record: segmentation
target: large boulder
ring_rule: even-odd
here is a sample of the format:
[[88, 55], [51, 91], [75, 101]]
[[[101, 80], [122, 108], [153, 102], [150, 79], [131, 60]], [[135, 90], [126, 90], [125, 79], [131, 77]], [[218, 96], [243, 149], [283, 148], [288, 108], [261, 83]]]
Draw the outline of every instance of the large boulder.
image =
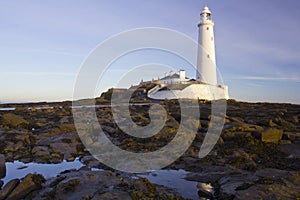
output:
[[4, 178], [6, 175], [6, 171], [5, 156], [1, 154], [0, 155], [0, 178]]
[[26, 175], [22, 182], [15, 188], [7, 198], [6, 200], [16, 200], [21, 199], [25, 197], [31, 192], [33, 191], [41, 188], [41, 185], [45, 180], [43, 176], [39, 174], [30, 174]]

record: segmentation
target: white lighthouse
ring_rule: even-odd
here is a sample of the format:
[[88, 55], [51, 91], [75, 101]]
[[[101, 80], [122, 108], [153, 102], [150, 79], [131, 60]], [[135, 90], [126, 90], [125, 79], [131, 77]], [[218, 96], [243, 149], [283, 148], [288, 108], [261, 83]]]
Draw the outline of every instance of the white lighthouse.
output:
[[196, 79], [190, 79], [185, 77], [185, 71], [181, 70], [177, 73], [171, 74], [165, 77], [158, 81], [158, 85], [148, 91], [148, 97], [155, 99], [201, 99], [208, 100], [229, 99], [228, 91], [228, 87], [225, 85], [219, 85], [217, 80], [216, 65], [215, 45], [214, 38], [214, 23], [212, 19], [212, 14], [208, 7], [205, 5], [200, 15], [202, 19], [198, 25], [199, 29], [199, 33], [198, 44], [199, 44], [197, 56], [197, 66]]
[[197, 81], [204, 83], [206, 83], [212, 85], [217, 85], [216, 64], [215, 48], [214, 35], [214, 23], [212, 20], [212, 14], [208, 7], [206, 6], [205, 6], [202, 11], [200, 15], [201, 16], [201, 20], [199, 24], [198, 25], [199, 29], [199, 33], [198, 40], [199, 45], [197, 61], [197, 73], [196, 77]]

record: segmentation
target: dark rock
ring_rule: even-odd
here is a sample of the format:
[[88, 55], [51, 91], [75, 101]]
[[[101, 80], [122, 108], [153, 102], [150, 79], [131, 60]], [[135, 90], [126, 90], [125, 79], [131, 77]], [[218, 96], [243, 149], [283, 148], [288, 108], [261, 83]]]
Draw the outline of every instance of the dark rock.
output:
[[1, 154], [0, 155], [0, 178], [4, 178], [6, 175], [6, 171], [5, 156]]
[[21, 199], [25, 197], [31, 192], [33, 191], [41, 188], [41, 185], [45, 180], [43, 176], [39, 174], [29, 174], [25, 176], [25, 177], [22, 181], [11, 193], [7, 198], [7, 200], [16, 200]]
[[106, 192], [101, 194], [97, 194], [90, 200], [100, 200], [98, 199], [105, 200], [115, 200], [119, 199], [126, 200], [132, 200], [131, 196], [126, 192], [120, 191], [108, 191], [110, 192]]
[[20, 182], [20, 180], [18, 179], [14, 179], [10, 181], [3, 187], [3, 188], [0, 192], [0, 200], [2, 200], [6, 198], [17, 186]]

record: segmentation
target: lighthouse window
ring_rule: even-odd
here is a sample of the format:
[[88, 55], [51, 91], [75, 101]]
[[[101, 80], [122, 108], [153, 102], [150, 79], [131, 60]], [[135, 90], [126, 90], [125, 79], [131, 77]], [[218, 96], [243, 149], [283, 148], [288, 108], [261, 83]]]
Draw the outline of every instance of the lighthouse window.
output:
[[211, 41], [213, 41], [213, 37], [211, 37]]
[[205, 28], [208, 30], [209, 30], [209, 27]]
[[210, 55], [208, 53], [207, 57], [210, 58]]

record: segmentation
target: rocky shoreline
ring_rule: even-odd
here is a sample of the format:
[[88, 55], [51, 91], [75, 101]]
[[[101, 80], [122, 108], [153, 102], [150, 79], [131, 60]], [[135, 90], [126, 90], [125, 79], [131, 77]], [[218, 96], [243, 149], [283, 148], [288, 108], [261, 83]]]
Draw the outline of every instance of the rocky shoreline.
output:
[[[200, 122], [198, 133], [192, 145], [184, 155], [165, 169], [185, 170], [190, 173], [184, 178], [198, 183], [199, 197], [213, 199], [300, 199], [300, 105], [267, 103], [248, 103], [229, 100], [227, 104], [227, 113], [224, 128], [217, 144], [209, 155], [202, 159], [198, 159], [198, 153], [209, 125], [210, 120], [211, 106], [210, 102], [200, 102], [201, 111]], [[116, 171], [102, 164], [92, 157], [85, 148], [77, 134], [72, 115], [71, 102], [51, 103], [44, 103], [31, 104], [3, 104], [0, 108], [15, 108], [8, 110], [0, 110], [0, 154], [0, 174], [3, 179], [5, 175], [5, 162], [20, 161], [26, 163], [46, 163], [50, 164], [59, 163], [64, 160], [71, 162], [78, 158], [85, 166], [77, 170], [71, 170], [62, 172], [56, 177], [46, 179], [39, 174], [32, 174], [12, 180], [1, 187], [0, 199], [144, 199], [184, 199], [180, 193], [170, 188], [151, 183], [145, 178], [139, 178], [134, 175]], [[97, 105], [104, 105], [95, 108], [101, 126], [111, 140], [122, 149], [135, 152], [142, 152], [153, 151], [160, 148], [166, 144], [173, 138], [180, 123], [180, 108], [177, 101], [169, 101], [159, 102], [169, 111], [168, 120], [163, 130], [158, 134], [146, 140], [136, 140], [123, 133], [115, 124], [109, 107], [105, 99], [96, 99]], [[142, 126], [149, 124], [149, 101], [144, 100], [142, 105], [131, 106], [131, 115], [133, 120]], [[214, 192], [206, 192], [204, 184], [211, 184]], [[95, 167], [102, 171], [94, 171]]]

